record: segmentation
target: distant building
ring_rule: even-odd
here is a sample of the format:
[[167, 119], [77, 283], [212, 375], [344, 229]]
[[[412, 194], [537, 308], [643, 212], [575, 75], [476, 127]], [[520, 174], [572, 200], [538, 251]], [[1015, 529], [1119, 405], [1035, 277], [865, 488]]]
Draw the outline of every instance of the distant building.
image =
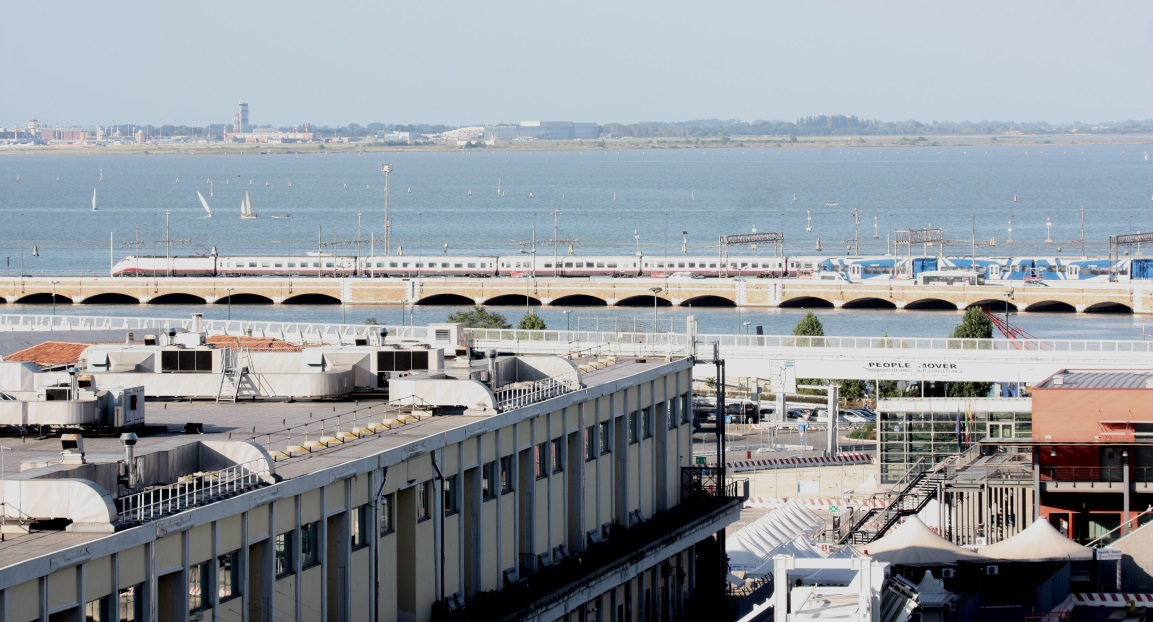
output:
[[485, 139], [490, 142], [510, 142], [516, 140], [589, 140], [599, 138], [599, 126], [594, 123], [577, 123], [566, 121], [524, 121], [517, 125], [488, 126], [484, 128]]

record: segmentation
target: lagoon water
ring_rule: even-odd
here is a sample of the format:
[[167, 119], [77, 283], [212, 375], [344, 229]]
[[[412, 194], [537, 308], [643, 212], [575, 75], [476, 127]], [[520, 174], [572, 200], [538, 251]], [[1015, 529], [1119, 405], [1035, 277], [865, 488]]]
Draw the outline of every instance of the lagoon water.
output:
[[[701, 149], [422, 152], [277, 155], [134, 155], [6, 153], [0, 156], [0, 247], [7, 274], [106, 274], [111, 254], [118, 259], [134, 253], [164, 255], [171, 239], [171, 253], [298, 253], [319, 249], [355, 255], [383, 251], [384, 180], [379, 164], [393, 163], [389, 193], [393, 243], [407, 255], [453, 254], [516, 254], [536, 230], [538, 254], [551, 254], [555, 210], [559, 239], [570, 240], [577, 254], [630, 254], [679, 255], [684, 238], [690, 254], [714, 255], [717, 235], [782, 230], [787, 255], [844, 254], [854, 236], [854, 209], [859, 210], [858, 240], [861, 254], [884, 254], [892, 230], [942, 226], [954, 254], [969, 254], [972, 240], [999, 242], [977, 253], [1003, 255], [1079, 255], [1083, 208], [1086, 253], [1105, 255], [1108, 235], [1153, 230], [1153, 163], [1142, 158], [1149, 145], [1130, 143], [861, 148]], [[946, 335], [960, 319], [954, 312], [826, 311], [820, 313], [829, 334]], [[1019, 319], [1033, 335], [1056, 338], [1142, 338], [1142, 317], [1024, 313]], [[370, 315], [387, 322], [399, 322], [401, 311], [393, 307], [234, 307], [232, 317], [310, 321], [361, 321]], [[736, 332], [762, 325], [766, 333], [788, 332], [798, 317], [796, 309], [737, 313], [735, 309], [694, 309], [704, 332]], [[551, 327], [577, 326], [580, 315], [644, 315], [644, 309], [544, 309], [540, 311]], [[75, 307], [58, 312], [110, 315], [184, 316], [192, 310], [179, 307]], [[415, 311], [416, 323], [442, 319], [452, 308], [423, 306]], [[239, 220], [239, 205], [247, 188], [259, 219]], [[680, 331], [689, 309], [660, 310]], [[216, 215], [206, 220], [195, 191], [206, 196]], [[44, 312], [44, 306], [7, 305], [6, 312]], [[223, 318], [227, 310], [212, 306], [206, 313]], [[505, 313], [515, 322], [523, 311], [510, 307]], [[1007, 245], [1009, 219], [1013, 219], [1013, 246]], [[566, 254], [570, 243], [562, 242], [554, 250]], [[90, 210], [95, 188], [99, 211]], [[814, 252], [818, 237], [825, 253]]]

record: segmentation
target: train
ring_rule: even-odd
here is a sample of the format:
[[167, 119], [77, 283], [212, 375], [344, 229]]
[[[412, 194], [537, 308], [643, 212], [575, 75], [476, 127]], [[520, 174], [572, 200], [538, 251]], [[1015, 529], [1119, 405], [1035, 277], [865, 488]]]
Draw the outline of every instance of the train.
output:
[[264, 255], [128, 256], [112, 267], [113, 277], [326, 277], [349, 278], [521, 277], [780, 278], [830, 278], [853, 283], [890, 279], [915, 279], [927, 272], [971, 271], [983, 282], [1010, 281], [1037, 282], [1064, 280], [1080, 281], [1153, 280], [1153, 258], [1069, 258], [1054, 256], [1002, 257], [905, 257], [883, 256], [844, 257], [792, 256], [698, 256], [594, 255], [534, 256], [525, 254], [506, 256], [374, 256], [356, 257], [313, 252], [300, 255]]

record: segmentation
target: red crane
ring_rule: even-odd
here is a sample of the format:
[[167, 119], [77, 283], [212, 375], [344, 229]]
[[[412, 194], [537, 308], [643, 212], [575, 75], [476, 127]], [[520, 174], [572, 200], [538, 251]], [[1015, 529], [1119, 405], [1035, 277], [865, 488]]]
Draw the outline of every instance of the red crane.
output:
[[1009, 325], [1007, 320], [1007, 316], [1000, 316], [990, 311], [989, 309], [982, 307], [982, 311], [998, 330], [1003, 335], [1009, 340], [1016, 349], [1026, 349], [1039, 350], [1044, 348], [1043, 343], [1035, 337], [1022, 328]]

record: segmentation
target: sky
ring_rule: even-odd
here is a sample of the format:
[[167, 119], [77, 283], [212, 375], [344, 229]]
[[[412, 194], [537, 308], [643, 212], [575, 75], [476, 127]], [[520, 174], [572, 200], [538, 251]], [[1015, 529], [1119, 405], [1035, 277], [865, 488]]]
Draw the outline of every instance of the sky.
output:
[[840, 114], [880, 120], [1101, 122], [1153, 118], [1153, 0], [982, 0], [928, 3], [923, 0], [722, 0], [710, 3], [664, 0], [559, 2], [430, 0], [355, 1], [349, 0], [198, 0], [194, 2], [55, 0], [7, 0], [0, 9], [0, 126], [22, 126], [32, 117], [49, 126], [91, 126], [97, 123], [229, 124], [240, 98], [250, 103], [250, 121], [257, 126], [436, 123], [456, 126], [544, 119], [595, 122], [681, 121], [706, 118], [791, 121], [809, 115]]

